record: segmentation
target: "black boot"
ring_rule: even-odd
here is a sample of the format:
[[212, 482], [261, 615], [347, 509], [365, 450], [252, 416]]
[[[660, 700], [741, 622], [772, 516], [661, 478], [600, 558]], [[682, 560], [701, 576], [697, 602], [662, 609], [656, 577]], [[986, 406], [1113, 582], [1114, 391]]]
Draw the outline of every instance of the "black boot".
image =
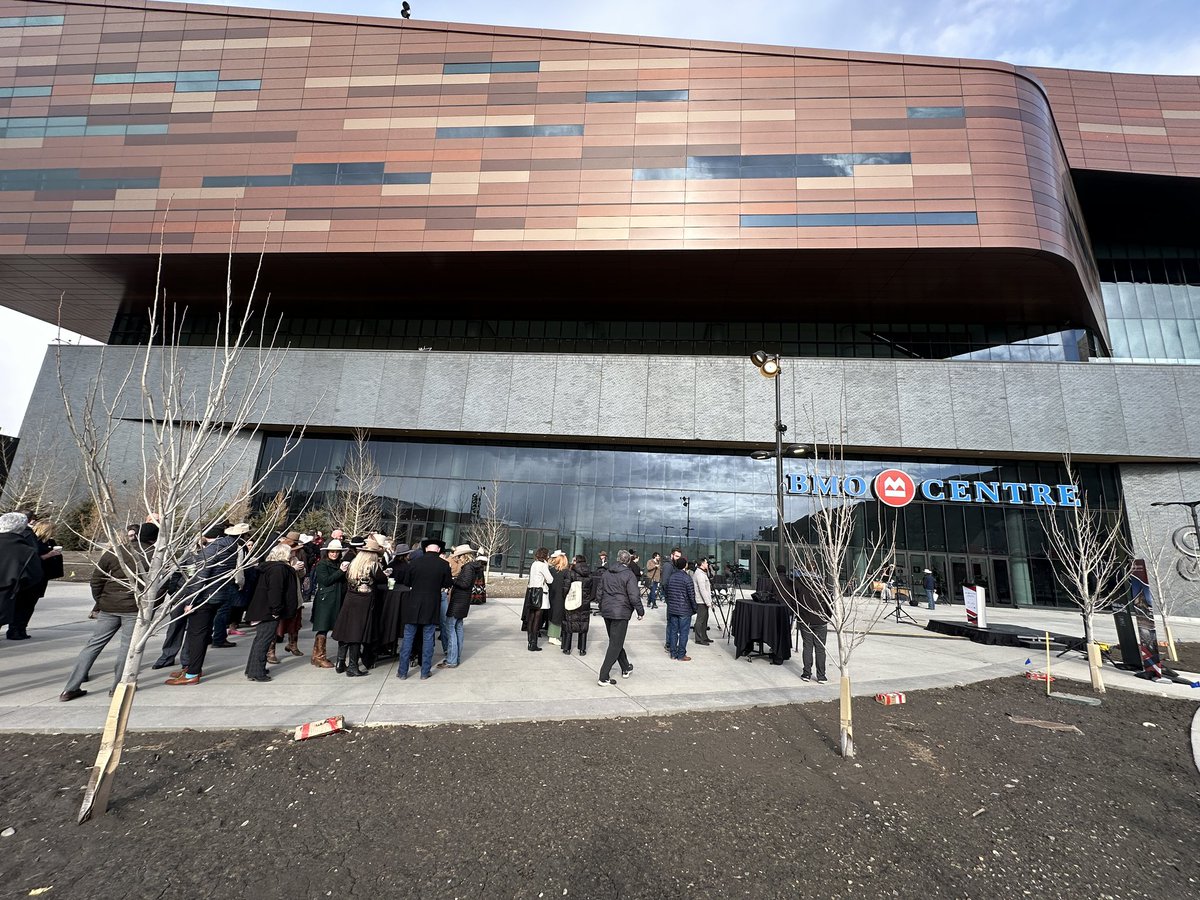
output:
[[564, 631], [562, 638], [562, 653], [569, 655], [571, 651], [572, 635], [569, 631]]
[[335, 667], [335, 672], [339, 674], [346, 672], [346, 663], [348, 648], [348, 644], [344, 642], [338, 642], [338, 648]]
[[529, 628], [528, 635], [528, 650], [532, 652], [540, 651], [544, 648], [538, 646], [539, 629], [541, 617], [541, 610], [535, 610], [531, 615], [528, 624]]
[[580, 656], [586, 656], [587, 632], [580, 632], [578, 639], [578, 648]]
[[359, 643], [353, 643], [349, 645], [349, 649], [346, 667], [346, 673], [348, 677], [359, 677], [367, 675], [369, 673], [359, 667], [360, 654], [362, 645]]

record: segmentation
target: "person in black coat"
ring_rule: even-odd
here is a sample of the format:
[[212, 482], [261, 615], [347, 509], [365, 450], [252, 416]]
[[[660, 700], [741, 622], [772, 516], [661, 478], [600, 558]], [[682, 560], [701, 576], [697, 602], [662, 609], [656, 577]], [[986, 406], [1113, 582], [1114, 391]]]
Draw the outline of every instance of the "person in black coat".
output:
[[629, 677], [633, 668], [624, 649], [624, 643], [630, 619], [635, 611], [640, 622], [646, 612], [641, 602], [637, 579], [628, 567], [631, 556], [627, 550], [620, 550], [617, 556], [617, 562], [603, 568], [599, 594], [599, 605], [609, 637], [609, 646], [600, 670], [598, 684], [606, 686], [617, 684], [609, 675], [613, 664], [619, 662], [623, 677]]
[[373, 641], [374, 608], [387, 588], [387, 577], [384, 573], [382, 563], [383, 548], [373, 539], [368, 539], [349, 566], [345, 596], [331, 634], [338, 643], [338, 653], [335, 671], [340, 673], [344, 670], [348, 677], [359, 677], [368, 673], [359, 666], [363, 647]]
[[43, 566], [35, 545], [30, 543], [24, 535], [28, 518], [22, 513], [7, 513], [0, 516], [0, 624], [12, 623], [17, 610], [18, 597], [36, 589], [43, 578]]
[[253, 596], [246, 610], [247, 619], [256, 627], [245, 670], [246, 678], [256, 682], [266, 682], [271, 680], [266, 668], [267, 653], [276, 635], [277, 623], [295, 615], [300, 608], [299, 582], [291, 562], [291, 549], [284, 544], [276, 544], [260, 568]]
[[441, 557], [441, 544], [437, 540], [426, 544], [423, 555], [412, 561], [403, 576], [405, 584], [412, 589], [401, 599], [401, 620], [404, 630], [397, 678], [407, 679], [409, 661], [418, 629], [422, 632], [421, 679], [431, 677], [435, 629], [440, 617], [441, 594], [452, 587], [453, 580], [449, 563]]
[[580, 656], [586, 655], [586, 649], [591, 613], [591, 603], [594, 597], [594, 588], [591, 569], [587, 564], [585, 555], [577, 555], [572, 566], [567, 573], [569, 579], [566, 596], [569, 598], [576, 582], [581, 588], [581, 604], [575, 609], [565, 609], [563, 622], [562, 645], [562, 652], [569, 655], [571, 651], [574, 636], [578, 635], [578, 648]]

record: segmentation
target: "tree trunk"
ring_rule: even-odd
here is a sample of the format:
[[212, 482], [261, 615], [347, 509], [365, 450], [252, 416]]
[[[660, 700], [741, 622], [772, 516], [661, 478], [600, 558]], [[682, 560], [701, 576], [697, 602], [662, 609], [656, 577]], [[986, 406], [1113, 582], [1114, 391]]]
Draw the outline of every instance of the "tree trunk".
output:
[[149, 636], [150, 626], [140, 614], [136, 620], [122, 677], [114, 692], [96, 760], [90, 772], [89, 779], [77, 821], [80, 825], [91, 818], [105, 813], [122, 752], [146, 642]]
[[849, 674], [843, 669], [840, 679], [840, 746], [842, 757], [851, 758], [855, 756], [852, 719], [852, 710], [851, 679]]
[[1179, 658], [1173, 636], [1173, 632], [1168, 618], [1164, 613], [1162, 616], [1163, 627], [1168, 649], [1168, 659], [1173, 662], [1178, 662]]
[[1091, 684], [1093, 690], [1099, 693], [1106, 693], [1106, 690], [1101, 669], [1102, 661], [1099, 647], [1095, 641], [1091, 614], [1085, 612], [1084, 619], [1086, 648]]

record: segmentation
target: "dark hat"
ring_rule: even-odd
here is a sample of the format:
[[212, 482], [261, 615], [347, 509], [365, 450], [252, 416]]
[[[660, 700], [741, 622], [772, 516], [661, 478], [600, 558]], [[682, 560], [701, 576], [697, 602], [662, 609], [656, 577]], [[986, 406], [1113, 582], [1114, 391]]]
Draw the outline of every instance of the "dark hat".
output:
[[673, 560], [673, 565], [678, 569], [682, 570], [682, 569], [686, 568], [688, 562], [686, 558], [681, 556]]
[[144, 523], [138, 527], [138, 541], [143, 544], [152, 544], [156, 542], [159, 535], [159, 530], [158, 526], [152, 523]]
[[393, 552], [395, 556], [402, 556], [410, 552], [412, 549], [408, 543], [402, 543], [396, 547]]
[[225, 520], [212, 526], [205, 532], [204, 536], [206, 539], [213, 540], [223, 537], [226, 529], [230, 525]]
[[352, 536], [348, 542], [351, 548], [360, 548], [364, 547], [366, 543], [366, 538], [359, 536]]

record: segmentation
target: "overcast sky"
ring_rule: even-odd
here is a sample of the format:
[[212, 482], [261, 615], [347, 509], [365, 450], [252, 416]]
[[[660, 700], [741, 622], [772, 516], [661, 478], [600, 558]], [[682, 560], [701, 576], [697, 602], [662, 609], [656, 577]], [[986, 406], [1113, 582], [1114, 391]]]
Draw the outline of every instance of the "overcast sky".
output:
[[[1200, 18], [1195, 0], [825, 0], [604, 0], [410, 0], [415, 19], [480, 23], [827, 48], [1000, 59], [1019, 64], [1165, 74], [1200, 75]], [[56, 335], [53, 327], [0, 307], [0, 370], [4, 375], [4, 390], [0, 392], [0, 433], [16, 434], [48, 342]], [[398, 17], [401, 3], [381, 0], [261, 0], [252, 6]]]

